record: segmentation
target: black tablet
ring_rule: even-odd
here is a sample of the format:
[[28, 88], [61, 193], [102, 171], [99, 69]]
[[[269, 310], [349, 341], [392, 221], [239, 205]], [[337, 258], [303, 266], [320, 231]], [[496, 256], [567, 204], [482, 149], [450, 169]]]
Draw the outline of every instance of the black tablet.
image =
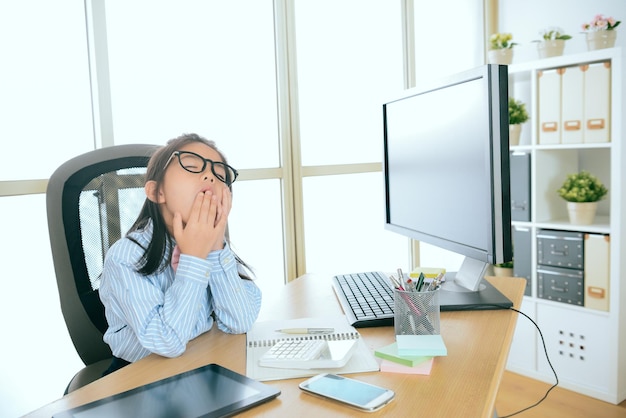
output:
[[180, 374], [81, 406], [54, 415], [53, 418], [129, 417], [161, 417], [165, 418], [202, 417], [219, 417], [230, 416], [272, 399], [280, 395], [280, 390], [256, 381], [216, 364], [211, 364]]

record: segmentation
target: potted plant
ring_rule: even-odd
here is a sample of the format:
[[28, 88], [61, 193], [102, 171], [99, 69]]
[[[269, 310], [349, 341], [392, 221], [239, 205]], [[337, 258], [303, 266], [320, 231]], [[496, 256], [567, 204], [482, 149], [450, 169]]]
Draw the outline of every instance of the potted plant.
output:
[[612, 17], [606, 17], [602, 14], [598, 14], [588, 23], [583, 23], [582, 28], [586, 36], [588, 50], [592, 50], [613, 47], [615, 44], [617, 33], [615, 30], [621, 22]]
[[562, 55], [565, 47], [565, 41], [571, 39], [571, 36], [563, 33], [563, 29], [556, 27], [550, 27], [540, 32], [542, 40], [537, 41], [538, 53], [540, 58], [543, 58]]
[[529, 118], [526, 108], [524, 103], [509, 96], [508, 102], [509, 122], [509, 144], [512, 146], [519, 145], [519, 143], [521, 132], [521, 124], [525, 123]]
[[494, 276], [503, 277], [514, 277], [513, 274], [514, 261], [513, 260], [508, 262], [496, 264], [493, 265], [494, 271]]
[[508, 65], [511, 64], [513, 56], [513, 46], [518, 45], [512, 41], [513, 36], [509, 33], [495, 33], [490, 36], [489, 41], [488, 62], [494, 64], [504, 64]]
[[588, 225], [592, 223], [597, 209], [597, 202], [604, 198], [608, 192], [606, 188], [599, 179], [585, 170], [583, 170], [577, 173], [568, 175], [563, 184], [556, 192], [567, 202], [568, 213], [572, 224], [584, 225]]

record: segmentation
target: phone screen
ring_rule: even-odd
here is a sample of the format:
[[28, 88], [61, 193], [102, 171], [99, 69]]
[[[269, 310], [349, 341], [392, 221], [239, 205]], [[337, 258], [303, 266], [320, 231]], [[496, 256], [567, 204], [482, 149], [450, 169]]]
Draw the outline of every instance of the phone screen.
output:
[[[345, 402], [362, 408], [373, 409], [383, 405], [393, 398], [393, 393], [387, 389], [362, 382], [352, 379], [330, 374], [326, 374], [322, 376], [310, 379], [301, 385], [302, 389], [327, 397]], [[371, 403], [376, 400], [381, 401], [374, 404]]]

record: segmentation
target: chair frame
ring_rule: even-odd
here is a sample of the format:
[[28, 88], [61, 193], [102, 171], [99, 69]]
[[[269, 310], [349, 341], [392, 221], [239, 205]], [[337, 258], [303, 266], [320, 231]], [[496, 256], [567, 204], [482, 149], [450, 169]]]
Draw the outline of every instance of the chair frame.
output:
[[[103, 340], [103, 335], [106, 330], [106, 320], [104, 314], [104, 307], [100, 301], [97, 291], [90, 288], [82, 244], [78, 200], [81, 193], [93, 179], [106, 173], [131, 167], [145, 167], [150, 157], [160, 146], [143, 144], [131, 144], [107, 147], [93, 150], [73, 158], [61, 165], [52, 175], [48, 183], [46, 200], [50, 241], [61, 307], [68, 331], [78, 354], [86, 366], [112, 358], [111, 350]], [[117, 226], [118, 236], [100, 237], [111, 244], [119, 238], [119, 225]], [[143, 181], [138, 185], [136, 177], [128, 187], [143, 187]], [[113, 228], [106, 228], [110, 233]]]

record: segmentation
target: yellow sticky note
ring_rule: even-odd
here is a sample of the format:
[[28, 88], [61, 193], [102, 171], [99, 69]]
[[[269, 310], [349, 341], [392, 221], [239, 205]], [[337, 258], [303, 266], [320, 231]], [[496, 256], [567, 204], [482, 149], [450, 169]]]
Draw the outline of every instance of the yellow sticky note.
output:
[[446, 271], [444, 268], [422, 267], [417, 267], [413, 269], [414, 270], [410, 273], [410, 277], [415, 278], [419, 277], [420, 273], [424, 274], [425, 278], [433, 278], [437, 277], [440, 273], [444, 273], [444, 275]]

